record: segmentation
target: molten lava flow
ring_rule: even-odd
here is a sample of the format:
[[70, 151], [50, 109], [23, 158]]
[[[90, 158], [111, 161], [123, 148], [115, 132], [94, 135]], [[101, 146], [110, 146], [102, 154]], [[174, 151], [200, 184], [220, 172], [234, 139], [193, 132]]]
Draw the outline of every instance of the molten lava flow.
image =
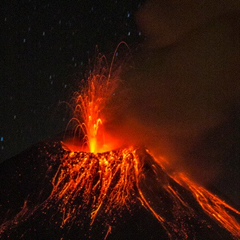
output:
[[201, 217], [199, 211], [192, 203], [196, 199], [200, 206], [207, 215], [228, 231], [238, 239], [240, 226], [235, 217], [239, 216], [240, 214], [237, 210], [231, 207], [220, 199], [192, 181], [182, 174], [175, 177], [171, 177], [165, 173], [161, 167], [147, 152], [136, 148], [131, 147], [98, 154], [82, 152], [65, 152], [62, 162], [52, 182], [53, 186], [53, 190], [45, 206], [48, 207], [53, 204], [58, 206], [58, 210], [62, 213], [62, 227], [68, 226], [80, 219], [84, 219], [85, 223], [89, 221], [89, 228], [99, 219], [103, 219], [104, 223], [107, 228], [106, 235], [109, 235], [112, 228], [125, 210], [131, 212], [135, 205], [137, 206], [141, 205], [153, 215], [159, 222], [165, 230], [170, 239], [181, 239], [194, 238], [196, 229], [193, 229], [192, 225], [196, 224], [202, 228], [212, 228], [211, 224], [206, 219]]
[[227, 230], [232, 233], [232, 235], [236, 237], [240, 237], [240, 223], [230, 214], [234, 215], [239, 216], [240, 212], [235, 209], [226, 203], [215, 195], [211, 193], [201, 186], [195, 183], [186, 176], [183, 174], [179, 174], [175, 179], [177, 182], [186, 188], [190, 190], [193, 194], [193, 195], [198, 202], [206, 213], [213, 219], [223, 226]]
[[[66, 154], [60, 167], [53, 181], [53, 189], [52, 196], [53, 198], [57, 197], [57, 201], [62, 202], [60, 211], [63, 212], [63, 225], [70, 221], [73, 214], [73, 212], [90, 207], [91, 209], [91, 224], [93, 224], [100, 212], [110, 216], [116, 209], [119, 213], [122, 207], [128, 207], [130, 210], [130, 205], [134, 200], [133, 196], [135, 192], [137, 174], [139, 174], [140, 169], [136, 169], [136, 160], [134, 156], [134, 150], [131, 148], [112, 152], [95, 154], [83, 152]], [[74, 203], [79, 200], [79, 196], [82, 196], [82, 203], [79, 210]]]
[[[85, 221], [90, 217], [90, 226], [95, 222], [98, 217], [110, 221], [105, 223], [109, 228], [106, 234], [107, 236], [111, 228], [110, 223], [114, 225], [117, 218], [121, 216], [122, 212], [127, 209], [130, 213], [134, 205], [140, 205], [152, 213], [161, 224], [166, 231], [170, 238], [178, 236], [184, 239], [191, 234], [187, 226], [181, 218], [186, 217], [190, 219], [195, 217], [194, 210], [186, 204], [177, 191], [171, 187], [168, 177], [156, 163], [152, 162], [152, 158], [147, 153], [139, 154], [139, 150], [130, 146], [129, 148], [121, 149], [109, 152], [96, 154], [83, 152], [76, 153], [72, 152], [66, 153], [53, 180], [53, 191], [47, 202], [57, 204], [62, 215], [62, 227], [68, 226], [74, 221], [81, 217], [90, 210], [90, 216], [86, 216]], [[170, 203], [171, 221], [168, 213], [165, 209], [160, 196], [158, 200], [152, 202], [146, 185], [147, 179], [146, 168], [152, 168], [151, 173], [155, 184], [159, 184], [160, 190]], [[145, 154], [150, 160], [142, 161]], [[178, 232], [177, 236], [174, 232]]]

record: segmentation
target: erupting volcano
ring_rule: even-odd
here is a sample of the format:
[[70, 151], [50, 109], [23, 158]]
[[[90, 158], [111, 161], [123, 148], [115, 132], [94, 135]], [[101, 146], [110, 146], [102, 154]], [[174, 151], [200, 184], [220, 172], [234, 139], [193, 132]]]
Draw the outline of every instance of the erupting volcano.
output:
[[[72, 143], [67, 142], [51, 141], [37, 145], [25, 152], [3, 163], [0, 172], [2, 178], [0, 182], [2, 191], [1, 196], [0, 233], [1, 239], [145, 239], [240, 239], [240, 225], [239, 220], [240, 212], [226, 203], [215, 195], [193, 181], [183, 173], [169, 175], [165, 169], [163, 161], [154, 159], [150, 150], [135, 146], [123, 146], [116, 136], [110, 136], [105, 130], [105, 125], [107, 106], [117, 90], [118, 74], [113, 75], [113, 65], [108, 68], [101, 65], [105, 61], [103, 56], [89, 77], [86, 85], [82, 91], [76, 94], [74, 116], [69, 125], [76, 123]], [[73, 147], [74, 139], [77, 138], [79, 131], [83, 136], [82, 144]]]

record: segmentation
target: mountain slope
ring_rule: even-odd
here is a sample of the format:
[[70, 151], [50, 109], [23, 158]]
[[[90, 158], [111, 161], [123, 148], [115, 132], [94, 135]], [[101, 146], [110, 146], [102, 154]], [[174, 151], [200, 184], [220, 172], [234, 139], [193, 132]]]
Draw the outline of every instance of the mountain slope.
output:
[[[16, 156], [2, 163], [0, 167], [0, 239], [7, 239], [111, 239], [187, 239], [235, 239], [232, 235], [208, 216], [193, 196], [192, 192], [167, 174], [144, 149], [138, 149], [126, 156], [122, 150], [118, 150], [96, 155], [88, 153], [72, 153], [63, 149], [60, 141], [50, 141], [37, 144]], [[109, 185], [106, 186], [109, 172], [113, 175], [109, 179]]]

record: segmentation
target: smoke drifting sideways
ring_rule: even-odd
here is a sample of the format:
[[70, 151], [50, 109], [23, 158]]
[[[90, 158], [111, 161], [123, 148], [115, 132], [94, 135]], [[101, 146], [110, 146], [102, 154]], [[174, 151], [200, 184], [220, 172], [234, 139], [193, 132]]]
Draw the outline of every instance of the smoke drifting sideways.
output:
[[[147, 147], [157, 159], [165, 159], [165, 167], [170, 171], [186, 171], [196, 180], [203, 184], [212, 184], [226, 190], [225, 192], [235, 203], [240, 204], [238, 191], [239, 179], [239, 167], [240, 145], [240, 38], [239, 32], [240, 28], [240, 1], [230, 0], [193, 1], [184, 0], [180, 1], [172, 0], [153, 0], [147, 2], [136, 15], [136, 20], [146, 39], [141, 48], [133, 58], [134, 64], [122, 75], [123, 83], [115, 97], [120, 105], [108, 119], [107, 130], [122, 139], [124, 143], [143, 145]], [[231, 189], [227, 188], [231, 183]]]

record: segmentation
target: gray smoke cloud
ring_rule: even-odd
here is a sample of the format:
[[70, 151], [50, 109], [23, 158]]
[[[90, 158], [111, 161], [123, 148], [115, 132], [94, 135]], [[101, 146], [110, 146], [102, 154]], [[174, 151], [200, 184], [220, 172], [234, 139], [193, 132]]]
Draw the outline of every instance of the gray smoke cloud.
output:
[[[240, 90], [240, 1], [231, 0], [210, 0], [206, 1], [190, 0], [153, 0], [147, 2], [136, 15], [136, 20], [146, 39], [141, 50], [133, 57], [134, 65], [122, 75], [124, 86], [118, 100], [121, 106], [109, 119], [108, 130], [114, 134], [121, 137], [125, 143], [143, 145], [150, 149], [157, 156], [165, 156], [170, 162], [169, 169], [186, 170], [196, 179], [203, 183], [212, 181], [226, 186], [231, 182], [225, 179], [231, 175], [236, 181], [231, 181], [232, 189], [230, 195], [234, 195], [234, 199], [239, 199], [238, 189], [239, 175], [235, 169], [239, 162], [239, 157], [236, 157], [240, 138], [239, 122]], [[233, 168], [228, 166], [232, 164]]]

